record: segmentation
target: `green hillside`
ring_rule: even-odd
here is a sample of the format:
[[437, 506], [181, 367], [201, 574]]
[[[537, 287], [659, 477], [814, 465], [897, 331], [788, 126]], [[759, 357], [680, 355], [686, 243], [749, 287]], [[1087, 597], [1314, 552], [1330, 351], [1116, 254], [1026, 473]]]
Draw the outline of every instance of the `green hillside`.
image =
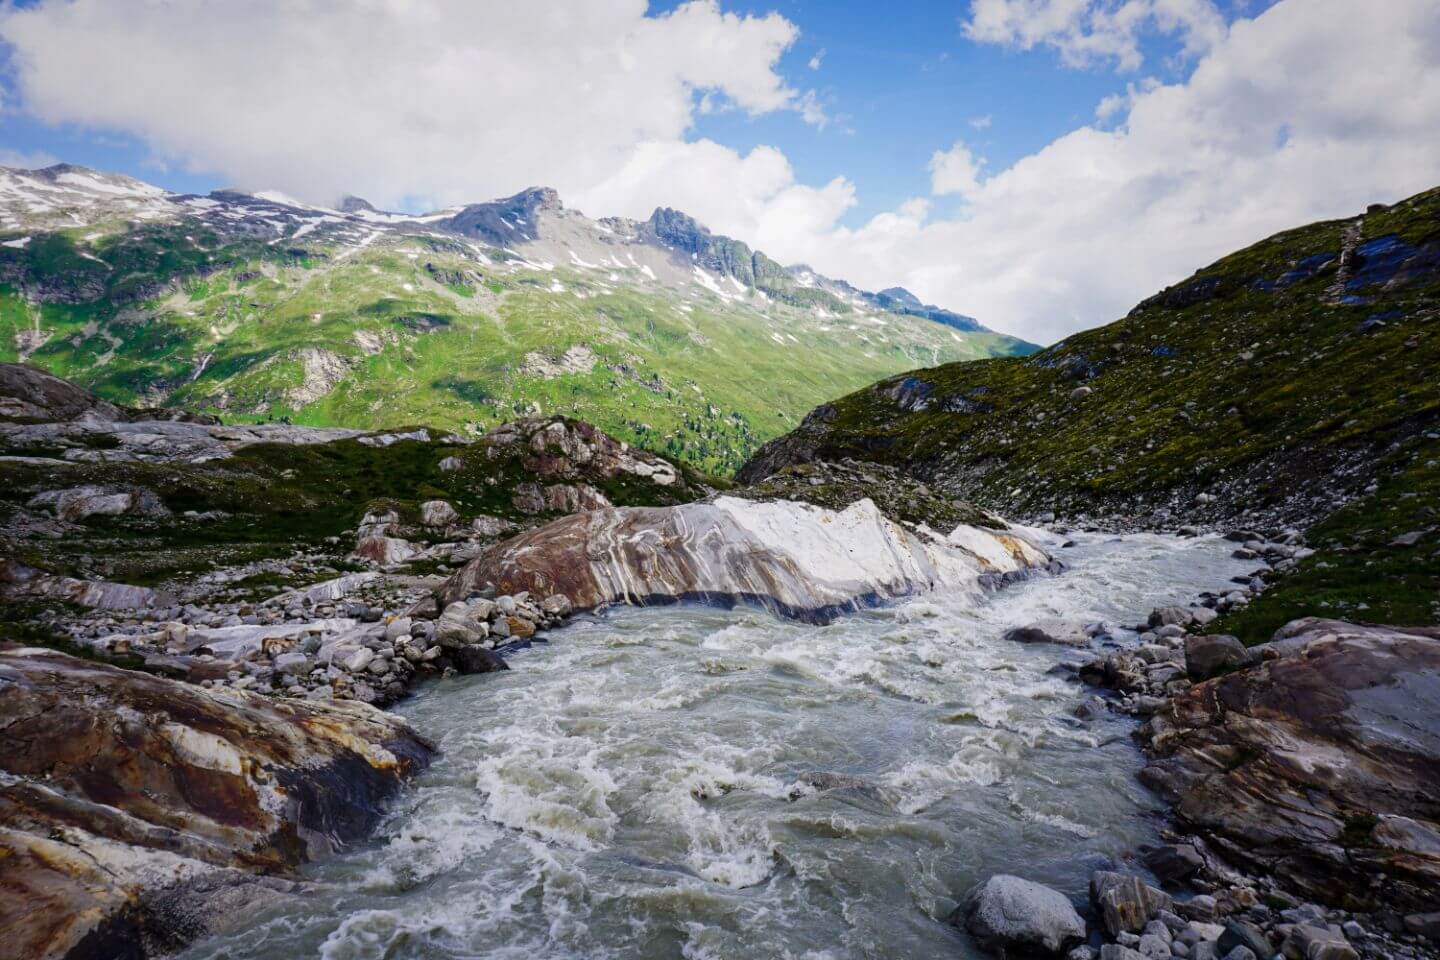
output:
[[1440, 621], [1440, 525], [1436, 496], [1440, 480], [1440, 190], [1434, 190], [1350, 220], [1319, 223], [1280, 234], [1219, 261], [1141, 304], [1116, 323], [1076, 335], [1032, 356], [936, 366], [884, 381], [815, 410], [799, 430], [766, 446], [738, 475], [749, 483], [793, 463], [851, 457], [899, 466], [948, 492], [1013, 517], [1056, 514], [1062, 520], [1155, 528], [1193, 523], [1274, 530], [1287, 525], [1309, 526], [1320, 553], [1243, 615], [1236, 628], [1254, 637], [1301, 613], [1351, 616], [1393, 624]]
[[1034, 349], [1019, 340], [982, 330], [957, 330], [923, 318], [856, 307], [820, 290], [789, 303], [700, 269], [683, 260], [657, 283], [647, 262], [625, 261], [625, 269], [586, 261], [602, 228], [568, 211], [554, 213], [573, 262], [569, 266], [539, 260], [537, 254], [412, 225], [384, 230], [321, 213], [288, 210], [276, 230], [274, 209], [243, 207], [235, 220], [171, 214], [152, 222], [115, 220], [55, 231], [0, 231], [0, 361], [25, 360], [126, 404], [165, 404], [218, 414], [232, 422], [286, 419], [301, 424], [383, 428], [419, 423], [471, 433], [535, 411], [582, 417], [620, 438], [720, 474], [731, 472], [763, 441], [791, 429], [814, 404], [913, 366]]

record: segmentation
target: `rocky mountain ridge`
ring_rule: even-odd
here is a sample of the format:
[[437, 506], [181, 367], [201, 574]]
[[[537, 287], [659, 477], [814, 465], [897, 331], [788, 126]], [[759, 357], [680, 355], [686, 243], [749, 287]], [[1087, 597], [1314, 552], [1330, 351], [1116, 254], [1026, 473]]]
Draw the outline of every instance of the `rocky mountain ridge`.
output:
[[1134, 529], [1220, 528], [1270, 532], [1307, 527], [1318, 555], [1291, 565], [1296, 573], [1232, 623], [1233, 630], [1257, 642], [1297, 616], [1353, 614], [1391, 623], [1422, 626], [1440, 621], [1434, 586], [1440, 574], [1440, 519], [1434, 507], [1440, 474], [1440, 321], [1440, 189], [1347, 220], [1319, 223], [1276, 235], [1199, 271], [1191, 278], [1139, 304], [1127, 317], [1029, 356], [944, 365], [891, 378], [813, 410], [798, 429], [765, 445], [736, 476], [750, 485], [791, 465], [847, 459], [891, 465], [942, 492], [1009, 516], [1052, 522]]
[[[172, 194], [131, 179], [62, 165], [38, 171], [0, 169], [0, 360], [31, 361], [126, 405], [174, 407], [250, 420], [287, 418], [317, 426], [380, 428], [418, 422], [472, 432], [539, 411], [589, 419], [627, 441], [729, 473], [763, 440], [794, 425], [803, 410], [828, 396], [918, 364], [1034, 349], [951, 313], [906, 304], [782, 266], [739, 241], [713, 234], [684, 214], [660, 209], [648, 220], [592, 219], [564, 206], [555, 191], [536, 187], [503, 199], [419, 215], [385, 212], [354, 196], [332, 208], [310, 205], [278, 193], [218, 190], [207, 196]], [[791, 354], [806, 350], [806, 369], [796, 374]]]

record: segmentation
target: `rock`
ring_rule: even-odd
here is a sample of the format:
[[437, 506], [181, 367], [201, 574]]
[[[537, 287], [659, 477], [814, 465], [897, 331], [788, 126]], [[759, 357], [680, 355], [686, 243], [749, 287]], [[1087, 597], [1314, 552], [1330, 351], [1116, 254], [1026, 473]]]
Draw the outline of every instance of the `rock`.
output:
[[406, 562], [421, 552], [407, 540], [388, 536], [371, 536], [360, 539], [351, 555], [353, 559], [370, 561], [381, 566], [393, 566]]
[[421, 521], [424, 526], [434, 529], [444, 529], [459, 520], [459, 514], [449, 502], [444, 500], [431, 500], [420, 504]]
[[1389, 545], [1393, 547], [1401, 548], [1415, 546], [1425, 535], [1426, 531], [1420, 530], [1407, 532], [1394, 538]]
[[1219, 613], [1213, 609], [1206, 607], [1194, 607], [1190, 609], [1191, 623], [1204, 627], [1219, 618]]
[[314, 668], [314, 661], [304, 653], [298, 651], [281, 654], [274, 659], [274, 669], [283, 675], [305, 676]]
[[568, 597], [562, 594], [555, 594], [545, 598], [541, 604], [541, 611], [549, 617], [566, 617], [572, 612], [572, 604]]
[[1117, 944], [1104, 944], [1100, 950], [1100, 960], [1147, 960], [1142, 954], [1125, 946]]
[[533, 622], [524, 617], [507, 617], [505, 621], [508, 626], [508, 636], [519, 639], [525, 639], [535, 636], [536, 628]]
[[1083, 634], [1057, 622], [1045, 622], [1022, 627], [1012, 628], [1002, 636], [1003, 641], [1023, 643], [1047, 643], [1088, 648], [1091, 640]]
[[177, 599], [171, 594], [151, 588], [106, 581], [94, 581], [51, 575], [12, 559], [0, 559], [0, 598], [13, 600], [28, 597], [55, 599], [94, 609], [105, 610], [144, 610], [173, 606]]
[[1173, 901], [1170, 896], [1143, 882], [1140, 878], [1109, 871], [1097, 871], [1092, 874], [1090, 882], [1090, 897], [1093, 908], [1101, 915], [1107, 929], [1113, 937], [1123, 932], [1136, 933], [1157, 916], [1160, 910], [1173, 910]]
[[1093, 392], [1093, 388], [1086, 386], [1081, 386], [1073, 389], [1070, 395], [1072, 400], [1078, 400], [1090, 396]]
[[1163, 884], [1186, 879], [1197, 873], [1204, 865], [1204, 859], [1193, 844], [1170, 844], [1155, 848], [1146, 855], [1146, 864]]
[[373, 651], [366, 647], [361, 647], [347, 652], [338, 661], [340, 666], [352, 673], [359, 673], [366, 670], [371, 664], [375, 657]]
[[331, 603], [349, 596], [379, 580], [382, 575], [372, 571], [347, 574], [346, 575], [314, 584], [302, 590], [286, 595], [286, 598], [295, 597], [312, 604]]
[[442, 647], [452, 648], [481, 642], [489, 633], [488, 627], [470, 618], [463, 607], [457, 610], [453, 604], [445, 610], [435, 624], [435, 638]]
[[967, 585], [1019, 575], [1049, 562], [1047, 555], [1015, 533], [963, 525], [945, 536], [907, 529], [883, 516], [871, 500], [863, 499], [839, 512], [792, 501], [753, 501], [721, 496], [712, 501], [665, 508], [610, 508], [565, 517], [497, 545], [453, 576], [441, 591], [443, 601], [463, 599], [490, 582], [503, 594], [565, 595], [576, 609], [591, 609], [605, 603], [646, 604], [699, 596], [714, 602], [755, 602], [783, 616], [819, 622], [885, 598], [908, 595], [946, 585]]
[[1313, 925], [1297, 924], [1292, 929], [1282, 945], [1281, 952], [1287, 960], [1359, 960], [1359, 954], [1348, 942], [1340, 927], [1328, 928]]
[[1171, 606], [1153, 610], [1148, 619], [1149, 627], [1159, 627], [1173, 624], [1183, 627], [1193, 620], [1193, 610], [1189, 608]]
[[1405, 917], [1403, 921], [1404, 929], [1410, 934], [1426, 938], [1430, 940], [1440, 942], [1440, 911], [1422, 914], [1412, 914]]
[[1141, 956], [1153, 960], [1164, 960], [1172, 956], [1170, 941], [1152, 934], [1147, 934], [1140, 937], [1137, 951]]
[[413, 628], [413, 621], [411, 617], [403, 616], [391, 621], [385, 628], [385, 639], [393, 643], [402, 636], [409, 636]]
[[1269, 958], [1274, 956], [1275, 950], [1266, 934], [1257, 926], [1247, 921], [1232, 919], [1225, 922], [1225, 930], [1217, 940], [1217, 949], [1227, 958], [1237, 948], [1244, 948], [1257, 958]]
[[68, 489], [47, 491], [33, 496], [26, 505], [32, 509], [49, 509], [60, 519], [77, 523], [93, 516], [115, 516], [128, 515], [146, 517], [167, 517], [170, 512], [154, 492], [143, 488], [119, 489], [88, 485]]
[[1252, 661], [1252, 655], [1236, 637], [1228, 635], [1193, 635], [1185, 639], [1185, 659], [1187, 674], [1193, 680], [1199, 681], [1208, 679], [1222, 672], [1243, 667]]
[[452, 653], [452, 657], [459, 672], [465, 675], [509, 670], [508, 664], [498, 655], [492, 651], [477, 644], [462, 647]]
[[1306, 899], [1349, 909], [1385, 908], [1416, 913], [1440, 911], [1440, 788], [1440, 630], [1353, 625], [1341, 621], [1309, 619], [1288, 623], [1262, 651], [1266, 659], [1248, 668], [1195, 685], [1172, 699], [1170, 709], [1146, 724], [1152, 759], [1140, 778], [1173, 804], [1183, 828], [1223, 841], [1227, 855], [1266, 872]]
[[968, 895], [965, 911], [965, 927], [983, 946], [1003, 952], [1028, 950], [1059, 954], [1067, 942], [1084, 939], [1085, 924], [1068, 899], [1058, 892], [1040, 884], [1010, 875], [995, 875], [983, 882]]
[[[427, 763], [432, 749], [399, 718], [359, 704], [276, 699], [232, 690], [212, 690], [42, 650], [10, 646], [0, 649], [0, 725], [7, 733], [0, 760], [0, 916], [7, 957], [143, 957], [149, 944], [166, 944], [169, 950], [220, 925], [232, 908], [255, 900], [230, 895], [251, 872], [286, 872], [368, 832], [381, 816], [383, 803], [407, 777]], [[189, 890], [197, 897], [182, 910], [173, 898]]]

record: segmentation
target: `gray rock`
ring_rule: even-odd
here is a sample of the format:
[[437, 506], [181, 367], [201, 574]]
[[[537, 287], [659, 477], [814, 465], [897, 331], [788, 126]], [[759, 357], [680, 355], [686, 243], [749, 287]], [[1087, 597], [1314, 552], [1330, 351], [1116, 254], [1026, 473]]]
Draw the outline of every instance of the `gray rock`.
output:
[[1297, 924], [1292, 929], [1282, 945], [1281, 952], [1288, 960], [1358, 960], [1359, 954], [1348, 942], [1342, 931], [1337, 927], [1328, 928], [1317, 925]]
[[459, 672], [466, 675], [510, 670], [503, 659], [492, 651], [480, 645], [469, 645], [456, 650], [452, 657]]
[[1258, 958], [1269, 958], [1274, 956], [1275, 950], [1268, 937], [1260, 927], [1246, 920], [1230, 919], [1225, 924], [1225, 932], [1218, 938], [1217, 948], [1228, 960], [1237, 948], [1243, 948]]
[[1242, 667], [1251, 661], [1252, 656], [1245, 646], [1234, 636], [1221, 634], [1193, 636], [1187, 638], [1185, 644], [1185, 659], [1187, 671], [1190, 678], [1197, 681], [1208, 679], [1222, 672]]
[[1057, 955], [1066, 943], [1085, 937], [1085, 923], [1068, 899], [1062, 894], [1043, 885], [1010, 875], [995, 875], [970, 892], [965, 917], [965, 928], [984, 946], [1005, 950], [1039, 950]]
[[1101, 916], [1107, 929], [1113, 937], [1123, 932], [1135, 933], [1143, 929], [1147, 923], [1156, 918], [1160, 910], [1173, 910], [1173, 899], [1161, 891], [1143, 882], [1140, 878], [1109, 871], [1095, 871], [1090, 879], [1090, 896], [1092, 905]]
[[1100, 960], [1145, 960], [1144, 955], [1127, 947], [1117, 944], [1105, 944], [1100, 951]]
[[1192, 611], [1188, 608], [1171, 606], [1154, 609], [1148, 618], [1148, 625], [1153, 628], [1169, 625], [1177, 625], [1184, 626], [1192, 621]]
[[296, 651], [281, 654], [275, 658], [274, 663], [275, 668], [280, 674], [300, 676], [306, 675], [314, 668], [314, 661], [304, 653]]
[[1172, 956], [1170, 942], [1158, 936], [1151, 934], [1141, 935], [1137, 949], [1140, 954], [1150, 960], [1164, 960]]

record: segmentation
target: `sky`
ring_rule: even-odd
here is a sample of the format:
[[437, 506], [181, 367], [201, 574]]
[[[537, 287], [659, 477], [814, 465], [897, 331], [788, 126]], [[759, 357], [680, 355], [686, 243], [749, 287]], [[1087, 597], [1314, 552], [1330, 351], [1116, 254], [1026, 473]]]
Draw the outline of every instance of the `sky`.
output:
[[416, 211], [507, 195], [530, 185], [554, 186], [567, 204], [594, 216], [646, 217], [656, 205], [673, 206], [788, 263], [800, 262], [872, 290], [897, 284], [993, 327], [1043, 344], [1122, 316], [1134, 303], [1225, 254], [1292, 225], [1351, 214], [1440, 184], [1440, 4], [1432, 0], [968, 0], [892, 3], [797, 0], [526, 0], [0, 0], [0, 163], [27, 167], [62, 160], [129, 174], [176, 191], [275, 189], [324, 205], [352, 192], [386, 208]]

